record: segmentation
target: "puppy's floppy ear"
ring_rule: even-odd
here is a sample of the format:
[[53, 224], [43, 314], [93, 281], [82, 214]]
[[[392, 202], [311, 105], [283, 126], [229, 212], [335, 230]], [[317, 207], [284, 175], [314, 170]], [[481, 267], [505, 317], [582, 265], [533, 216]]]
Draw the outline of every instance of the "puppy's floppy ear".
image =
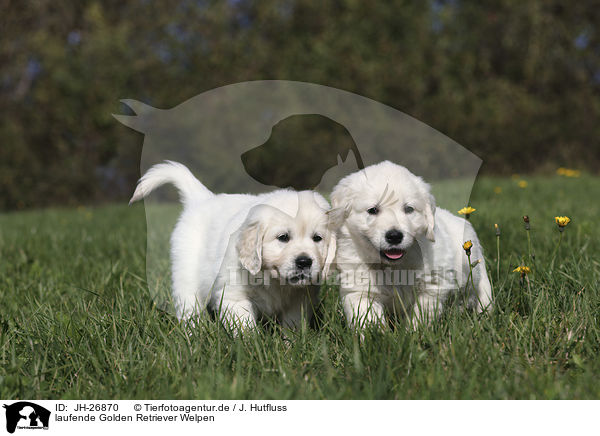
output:
[[425, 207], [424, 214], [426, 219], [427, 225], [426, 236], [429, 241], [435, 242], [434, 230], [435, 226], [435, 220], [436, 202], [434, 197], [431, 193], [427, 193], [428, 199]]
[[334, 233], [341, 227], [348, 216], [350, 212], [350, 205], [330, 209], [326, 213], [328, 220], [328, 227]]
[[422, 179], [422, 178], [414, 176], [416, 177], [417, 188], [425, 203], [423, 213], [426, 223], [426, 230], [425, 235], [428, 240], [435, 243], [435, 220], [436, 204], [435, 197], [431, 193], [431, 186]]
[[333, 190], [330, 196], [332, 207], [327, 213], [329, 221], [328, 226], [335, 231], [341, 227], [350, 214], [351, 206], [353, 199], [352, 191], [348, 185], [342, 180]]
[[329, 236], [327, 240], [327, 249], [322, 274], [323, 278], [327, 278], [331, 266], [334, 261], [337, 247], [336, 239], [337, 241], [336, 233], [336, 229], [329, 230]]
[[242, 266], [252, 274], [255, 275], [261, 270], [262, 264], [262, 248], [264, 233], [265, 229], [260, 220], [251, 218], [249, 217], [243, 225], [240, 231], [236, 247], [238, 252], [238, 257]]
[[351, 191], [347, 181], [343, 178], [333, 189], [330, 198], [332, 206], [332, 210], [345, 207], [345, 205], [349, 203], [351, 198]]

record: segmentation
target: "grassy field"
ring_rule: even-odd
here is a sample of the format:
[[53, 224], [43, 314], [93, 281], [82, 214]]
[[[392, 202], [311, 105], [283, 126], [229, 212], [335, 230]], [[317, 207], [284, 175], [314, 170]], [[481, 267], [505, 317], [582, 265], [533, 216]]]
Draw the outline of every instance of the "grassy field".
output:
[[[0, 398], [57, 399], [159, 398], [368, 399], [483, 399], [600, 398], [600, 203], [600, 179], [584, 175], [580, 178], [527, 178], [528, 186], [521, 189], [515, 179], [479, 179], [474, 189], [471, 205], [478, 209], [471, 219], [486, 250], [487, 265], [494, 287], [496, 306], [492, 312], [480, 316], [450, 308], [435, 325], [412, 332], [400, 325], [387, 331], [367, 331], [363, 343], [345, 327], [335, 289], [324, 289], [317, 326], [300, 330], [287, 342], [273, 325], [240, 338], [232, 338], [216, 321], [202, 320], [190, 336], [170, 314], [156, 307], [145, 283], [145, 222], [143, 206], [115, 206], [0, 214]], [[566, 229], [560, 249], [551, 265], [559, 234], [553, 216], [568, 215], [573, 220]], [[526, 213], [531, 219], [535, 263], [527, 261], [528, 245], [522, 217]], [[511, 271], [524, 260], [532, 269], [529, 287], [520, 283], [519, 274]], [[500, 274], [497, 278], [495, 222], [502, 228]]]

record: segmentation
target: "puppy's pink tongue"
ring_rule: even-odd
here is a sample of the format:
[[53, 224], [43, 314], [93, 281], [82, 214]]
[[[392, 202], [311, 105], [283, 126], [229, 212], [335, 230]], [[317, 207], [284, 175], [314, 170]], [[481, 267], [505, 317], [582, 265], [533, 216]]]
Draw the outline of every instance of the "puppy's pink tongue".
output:
[[403, 255], [404, 254], [402, 251], [398, 250], [391, 250], [387, 251], [384, 251], [385, 256], [393, 260], [395, 260], [400, 259]]

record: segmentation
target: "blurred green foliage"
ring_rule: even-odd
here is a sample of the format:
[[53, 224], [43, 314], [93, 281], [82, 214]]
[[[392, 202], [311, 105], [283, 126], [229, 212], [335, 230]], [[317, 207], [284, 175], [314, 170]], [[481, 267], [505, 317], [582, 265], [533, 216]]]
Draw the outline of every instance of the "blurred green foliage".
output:
[[138, 173], [142, 136], [119, 124], [110, 114], [127, 111], [118, 100], [131, 97], [161, 108], [170, 108], [204, 91], [235, 82], [264, 79], [284, 79], [318, 83], [354, 92], [390, 105], [436, 128], [480, 156], [487, 172], [506, 173], [553, 169], [558, 165], [585, 168], [595, 173], [599, 163], [600, 67], [600, 9], [596, 2], [527, 1], [414, 1], [364, 2], [353, 0], [318, 2], [303, 0], [156, 1], [150, 0], [114, 1], [0, 1], [0, 210], [125, 199], [132, 192]]

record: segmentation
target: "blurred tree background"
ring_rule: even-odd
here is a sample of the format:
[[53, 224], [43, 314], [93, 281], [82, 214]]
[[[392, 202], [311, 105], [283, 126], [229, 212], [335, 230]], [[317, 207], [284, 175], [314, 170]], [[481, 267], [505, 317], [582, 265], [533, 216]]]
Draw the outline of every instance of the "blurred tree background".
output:
[[143, 136], [119, 124], [110, 114], [128, 112], [118, 100], [132, 97], [159, 108], [170, 108], [208, 89], [242, 81], [268, 79], [298, 80], [336, 87], [380, 101], [417, 118], [465, 146], [484, 160], [483, 172], [502, 174], [554, 170], [559, 164], [597, 172], [600, 159], [600, 32], [600, 3], [592, 1], [462, 1], [458, 0], [365, 2], [357, 0], [319, 2], [306, 0], [153, 1], [38, 0], [29, 2], [0, 0], [0, 210], [124, 200], [131, 194], [138, 175]]

